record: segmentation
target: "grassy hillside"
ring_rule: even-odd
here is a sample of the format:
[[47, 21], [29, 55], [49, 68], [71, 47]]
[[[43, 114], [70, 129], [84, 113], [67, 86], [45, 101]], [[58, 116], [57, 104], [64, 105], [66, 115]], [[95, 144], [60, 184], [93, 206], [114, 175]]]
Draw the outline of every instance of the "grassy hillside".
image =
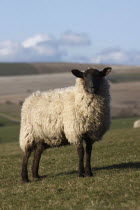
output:
[[[0, 76], [5, 76], [24, 75], [28, 75], [52, 73], [69, 72], [72, 70], [70, 69], [78, 68], [76, 69], [84, 70], [88, 68], [89, 67], [95, 67], [101, 69], [105, 67], [105, 65], [89, 64], [68, 63], [0, 63]], [[140, 67], [130, 66], [117, 66], [111, 65], [113, 69], [114, 74], [111, 75], [110, 78], [111, 81], [116, 83], [121, 82], [136, 81], [140, 81]]]
[[110, 76], [109, 78], [112, 83], [128, 82], [135, 81], [140, 81], [140, 72], [138, 73], [133, 73], [133, 70], [132, 73], [127, 74], [127, 70], [125, 74], [115, 74]]
[[[45, 151], [42, 157], [40, 170], [40, 174], [45, 176], [39, 181], [31, 179], [31, 167], [32, 156], [29, 165], [29, 175], [32, 183], [27, 184], [23, 184], [20, 177], [21, 165], [21, 151], [18, 145], [18, 136], [14, 137], [12, 136], [19, 133], [12, 128], [12, 126], [18, 126], [14, 124], [11, 124], [4, 119], [0, 119], [2, 123], [8, 123], [6, 132], [9, 137], [3, 136], [3, 140], [7, 138], [7, 142], [12, 138], [17, 141], [13, 143], [6, 143], [0, 144], [0, 166], [1, 170], [0, 177], [0, 209], [49, 209], [93, 209], [139, 209], [140, 207], [139, 172], [140, 167], [139, 156], [139, 129], [131, 129], [133, 119], [119, 119], [113, 120], [112, 128], [104, 137], [103, 141], [96, 143], [93, 148], [92, 161], [94, 176], [90, 178], [77, 178], [77, 165], [78, 159], [75, 146], [62, 147], [49, 149]], [[0, 136], [4, 128], [3, 125], [0, 129]]]
[[15, 120], [19, 120], [20, 116], [21, 109], [21, 105], [12, 103], [9, 101], [8, 101], [4, 104], [0, 104], [0, 120], [2, 115], [3, 116], [4, 116], [11, 119]]
[[25, 63], [0, 63], [0, 76], [6, 76], [23, 75], [34, 74], [38, 74], [38, 72], [36, 68], [32, 65]]
[[92, 67], [103, 68], [103, 65], [91, 64], [87, 64], [69, 63], [0, 63], [0, 76], [5, 76], [22, 75], [26, 75], [30, 74], [30, 75], [34, 74], [38, 74], [55, 73], [69, 72], [72, 70], [70, 69], [77, 68], [83, 70], [87, 69], [89, 66]]

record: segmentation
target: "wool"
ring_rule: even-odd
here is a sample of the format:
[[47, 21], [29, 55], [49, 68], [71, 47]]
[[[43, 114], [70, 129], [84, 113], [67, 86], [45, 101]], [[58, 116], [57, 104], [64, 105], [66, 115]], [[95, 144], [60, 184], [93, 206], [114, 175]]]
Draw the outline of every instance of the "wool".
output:
[[29, 148], [38, 143], [43, 142], [52, 147], [57, 146], [66, 145], [67, 143], [74, 144], [78, 144], [86, 138], [88, 138], [94, 142], [101, 140], [103, 136], [110, 126], [110, 103], [109, 84], [105, 77], [103, 78], [100, 89], [98, 94], [91, 94], [87, 92], [85, 87], [84, 80], [80, 78], [77, 78], [75, 86], [66, 88], [52, 90], [43, 92], [37, 91], [27, 98], [25, 100], [22, 107], [21, 114], [20, 144], [21, 149], [24, 151]]
[[140, 120], [136, 120], [133, 125], [133, 128], [140, 128]]

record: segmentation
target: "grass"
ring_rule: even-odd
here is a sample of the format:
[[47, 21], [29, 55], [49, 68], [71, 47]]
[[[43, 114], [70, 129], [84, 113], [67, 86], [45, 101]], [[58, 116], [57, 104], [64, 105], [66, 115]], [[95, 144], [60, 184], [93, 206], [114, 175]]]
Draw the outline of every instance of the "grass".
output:
[[4, 116], [6, 115], [0, 115], [0, 143], [11, 142], [17, 141], [19, 134], [19, 123], [17, 123], [17, 121], [12, 120], [8, 120], [10, 119], [5, 117], [8, 115]]
[[11, 103], [8, 102], [4, 104], [0, 104], [0, 116], [1, 114], [7, 116], [7, 118], [13, 118], [15, 120], [19, 120], [20, 117], [21, 107], [19, 104]]
[[111, 129], [117, 129], [132, 128], [133, 127], [133, 123], [140, 118], [138, 117], [127, 117], [125, 118], [114, 118], [112, 121]]
[[10, 125], [8, 126], [0, 127], [0, 143], [10, 142], [14, 142], [18, 140], [19, 132], [19, 125]]
[[38, 74], [38, 72], [36, 68], [32, 65], [27, 63], [0, 63], [0, 76], [7, 76], [22, 75], [34, 74]]
[[[75, 146], [64, 147], [48, 149], [42, 156], [40, 168], [40, 174], [45, 176], [41, 181], [32, 180], [30, 167], [31, 169], [32, 156], [29, 162], [29, 175], [32, 183], [27, 184], [23, 184], [20, 177], [21, 167], [21, 160], [22, 156], [21, 151], [18, 145], [18, 130], [13, 130], [14, 126], [19, 129], [18, 125], [9, 123], [8, 125], [0, 127], [0, 137], [3, 129], [3, 139], [7, 139], [7, 143], [0, 144], [0, 167], [1, 171], [0, 176], [0, 209], [61, 209], [118, 209], [140, 209], [139, 171], [140, 167], [139, 156], [139, 129], [130, 128], [134, 119], [130, 118], [126, 118], [124, 119], [117, 119], [113, 120], [112, 128], [104, 137], [103, 141], [96, 143], [93, 148], [92, 161], [94, 176], [90, 178], [77, 178], [77, 167], [78, 159]], [[11, 133], [14, 133], [11, 135], [17, 135], [12, 139], [17, 142], [10, 143], [9, 141]], [[6, 125], [6, 121], [2, 120]]]
[[124, 74], [118, 74], [112, 75], [109, 77], [111, 82], [116, 83], [125, 82], [129, 82], [134, 81], [132, 82], [139, 81], [140, 81], [140, 73], [131, 73], [127, 74], [127, 72]]
[[[139, 142], [139, 133], [138, 129], [114, 129], [107, 134], [102, 142], [95, 144], [93, 151], [92, 162], [94, 174], [94, 177], [90, 178], [77, 178], [77, 163], [78, 159], [75, 146], [48, 149], [48, 151], [44, 152], [41, 163], [40, 174], [47, 175], [45, 178], [40, 181], [33, 181], [29, 184], [22, 184], [20, 177], [21, 163], [21, 153], [17, 143], [1, 144], [0, 151], [1, 161], [0, 165], [1, 169], [0, 182], [0, 201], [2, 209], [12, 208], [13, 209], [35, 209], [33, 208], [45, 209], [101, 209], [105, 208], [110, 209], [114, 208], [118, 209], [123, 208], [132, 208], [134, 209], [139, 207], [139, 170], [140, 165], [138, 161], [139, 154], [139, 150], [138, 146]], [[29, 168], [31, 168], [31, 160], [30, 164]]]

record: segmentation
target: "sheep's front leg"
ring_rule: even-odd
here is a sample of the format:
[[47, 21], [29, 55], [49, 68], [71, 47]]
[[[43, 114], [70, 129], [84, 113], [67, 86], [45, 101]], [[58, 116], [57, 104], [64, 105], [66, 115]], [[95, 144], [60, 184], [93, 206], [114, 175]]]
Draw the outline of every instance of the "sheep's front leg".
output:
[[28, 168], [27, 170], [28, 160], [29, 159], [31, 152], [31, 150], [28, 150], [23, 153], [22, 170], [21, 174], [22, 178], [22, 181], [25, 182], [29, 182], [28, 175]]
[[39, 144], [35, 149], [34, 153], [34, 157], [32, 167], [32, 177], [35, 178], [40, 178], [39, 174], [38, 173], [40, 160], [42, 153], [44, 149], [44, 145], [43, 144]]
[[85, 175], [88, 176], [93, 176], [93, 174], [91, 168], [91, 159], [92, 145], [92, 141], [91, 143], [90, 139], [89, 139], [85, 141], [86, 145], [86, 160], [85, 171]]
[[79, 177], [84, 177], [85, 176], [84, 167], [84, 150], [83, 143], [80, 143], [77, 148], [78, 155], [79, 157], [79, 164], [78, 173]]

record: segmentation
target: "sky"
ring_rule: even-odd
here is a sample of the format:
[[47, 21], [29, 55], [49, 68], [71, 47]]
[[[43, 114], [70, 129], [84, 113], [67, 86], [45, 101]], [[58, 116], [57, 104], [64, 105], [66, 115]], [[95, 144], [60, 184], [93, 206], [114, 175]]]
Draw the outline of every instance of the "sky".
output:
[[140, 65], [140, 29], [139, 25], [140, 15], [140, 0], [119, 0], [115, 1], [111, 0], [42, 0], [11, 0], [0, 0], [0, 62], [64, 62], [95, 63], [112, 64], [135, 65]]

